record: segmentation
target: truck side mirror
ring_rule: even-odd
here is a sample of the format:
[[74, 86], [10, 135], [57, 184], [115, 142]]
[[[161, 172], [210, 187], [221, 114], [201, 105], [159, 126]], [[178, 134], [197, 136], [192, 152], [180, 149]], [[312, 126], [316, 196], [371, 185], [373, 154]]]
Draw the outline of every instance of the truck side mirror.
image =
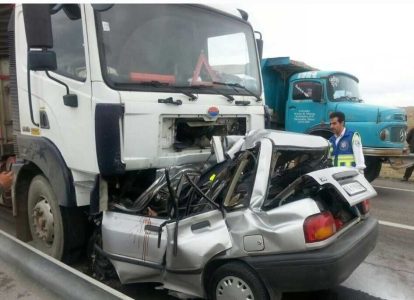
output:
[[26, 37], [28, 48], [38, 48], [42, 49], [49, 48], [47, 49], [53, 48], [53, 40], [51, 24], [50, 8], [50, 4], [23, 4], [23, 11], [26, 34]]
[[46, 50], [39, 51], [29, 50], [28, 55], [28, 66], [29, 70], [36, 71], [52, 71], [57, 69], [57, 64], [56, 55], [54, 51]]
[[[51, 53], [47, 49], [53, 48], [53, 40], [50, 11], [50, 4], [22, 4], [27, 45], [27, 90], [29, 102], [30, 115], [32, 124], [39, 128], [40, 124], [34, 119], [33, 105], [32, 107], [31, 82], [30, 70], [41, 70], [56, 69], [56, 56]], [[37, 51], [32, 51], [33, 48], [38, 49]]]
[[[50, 4], [23, 4], [23, 8], [24, 20], [28, 50], [28, 70], [41, 71], [54, 70], [57, 68], [56, 55], [54, 52], [46, 49], [53, 48], [53, 40], [50, 10]], [[40, 49], [36, 51], [32, 50], [33, 48]]]
[[263, 42], [262, 35], [259, 31], [255, 31], [255, 33], [259, 35], [259, 38], [256, 39], [256, 41], [259, 57], [261, 61], [263, 54], [263, 44], [264, 44]]
[[263, 53], [263, 40], [259, 39], [256, 39], [257, 46], [260, 60], [262, 59]]

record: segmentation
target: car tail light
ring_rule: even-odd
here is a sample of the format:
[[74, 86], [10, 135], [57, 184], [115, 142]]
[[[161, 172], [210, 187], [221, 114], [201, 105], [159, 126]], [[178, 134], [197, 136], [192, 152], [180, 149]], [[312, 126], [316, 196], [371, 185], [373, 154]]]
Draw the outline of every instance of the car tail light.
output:
[[314, 215], [307, 218], [304, 223], [304, 233], [306, 242], [309, 243], [321, 241], [326, 239], [335, 234], [336, 230], [336, 227], [334, 219], [331, 213], [327, 211]]
[[361, 204], [362, 213], [365, 214], [367, 214], [369, 212], [370, 208], [370, 200], [367, 199], [367, 200], [362, 201]]

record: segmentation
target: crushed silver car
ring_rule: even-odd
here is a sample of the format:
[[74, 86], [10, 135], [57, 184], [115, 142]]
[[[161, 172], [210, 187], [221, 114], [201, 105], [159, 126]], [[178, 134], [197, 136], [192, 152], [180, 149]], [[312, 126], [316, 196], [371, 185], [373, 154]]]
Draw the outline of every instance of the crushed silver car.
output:
[[266, 130], [252, 131], [244, 137], [213, 138], [213, 147], [217, 162], [208, 167], [186, 166], [165, 170], [158, 170], [157, 179], [136, 199], [114, 199], [102, 216], [92, 257], [97, 270], [110, 261], [122, 283], [147, 282], [158, 282], [165, 288], [182, 297], [197, 297], [213, 299], [280, 299], [282, 291], [305, 291], [331, 288], [345, 280], [375, 247], [378, 233], [377, 221], [369, 215], [369, 200], [377, 193], [358, 171], [346, 167], [327, 168], [328, 152], [328, 142], [321, 137]]

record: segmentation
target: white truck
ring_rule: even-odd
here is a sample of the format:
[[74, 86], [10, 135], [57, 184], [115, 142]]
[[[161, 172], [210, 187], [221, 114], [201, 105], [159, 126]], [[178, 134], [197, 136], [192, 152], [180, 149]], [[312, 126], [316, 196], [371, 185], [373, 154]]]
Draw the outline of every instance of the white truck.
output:
[[[2, 138], [1, 162], [6, 169], [14, 162], [15, 180], [10, 203], [17, 221], [17, 236], [58, 259], [69, 260], [84, 249], [89, 232], [88, 217], [106, 210], [109, 202], [120, 197], [134, 199], [149, 187], [156, 178], [156, 169], [204, 161], [210, 156], [210, 140], [212, 136], [243, 135], [250, 130], [264, 128], [264, 111], [259, 61], [262, 43], [255, 40], [255, 35], [244, 11], [218, 9], [201, 5], [141, 4], [137, 5], [59, 4], [55, 5], [17, 4], [13, 6], [2, 6], [0, 10], [2, 19], [11, 16], [8, 25], [2, 27], [1, 38], [4, 43], [7, 32], [9, 57], [1, 56], [2, 80], [9, 88], [10, 96], [2, 97]], [[5, 75], [3, 66], [10, 63], [10, 73]], [[8, 195], [4, 195], [0, 204], [8, 204]]]

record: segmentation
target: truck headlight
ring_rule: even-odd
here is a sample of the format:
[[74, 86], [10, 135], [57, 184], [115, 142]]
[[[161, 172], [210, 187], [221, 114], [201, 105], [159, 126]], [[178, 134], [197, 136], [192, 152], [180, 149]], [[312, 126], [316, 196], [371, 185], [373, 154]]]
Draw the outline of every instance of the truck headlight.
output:
[[389, 140], [390, 134], [390, 133], [389, 129], [386, 128], [384, 129], [380, 132], [380, 136], [379, 134], [381, 140], [386, 141], [384, 140]]
[[405, 130], [404, 128], [400, 130], [400, 134], [399, 136], [402, 143], [404, 143], [405, 142], [407, 137], [407, 133], [406, 128]]

